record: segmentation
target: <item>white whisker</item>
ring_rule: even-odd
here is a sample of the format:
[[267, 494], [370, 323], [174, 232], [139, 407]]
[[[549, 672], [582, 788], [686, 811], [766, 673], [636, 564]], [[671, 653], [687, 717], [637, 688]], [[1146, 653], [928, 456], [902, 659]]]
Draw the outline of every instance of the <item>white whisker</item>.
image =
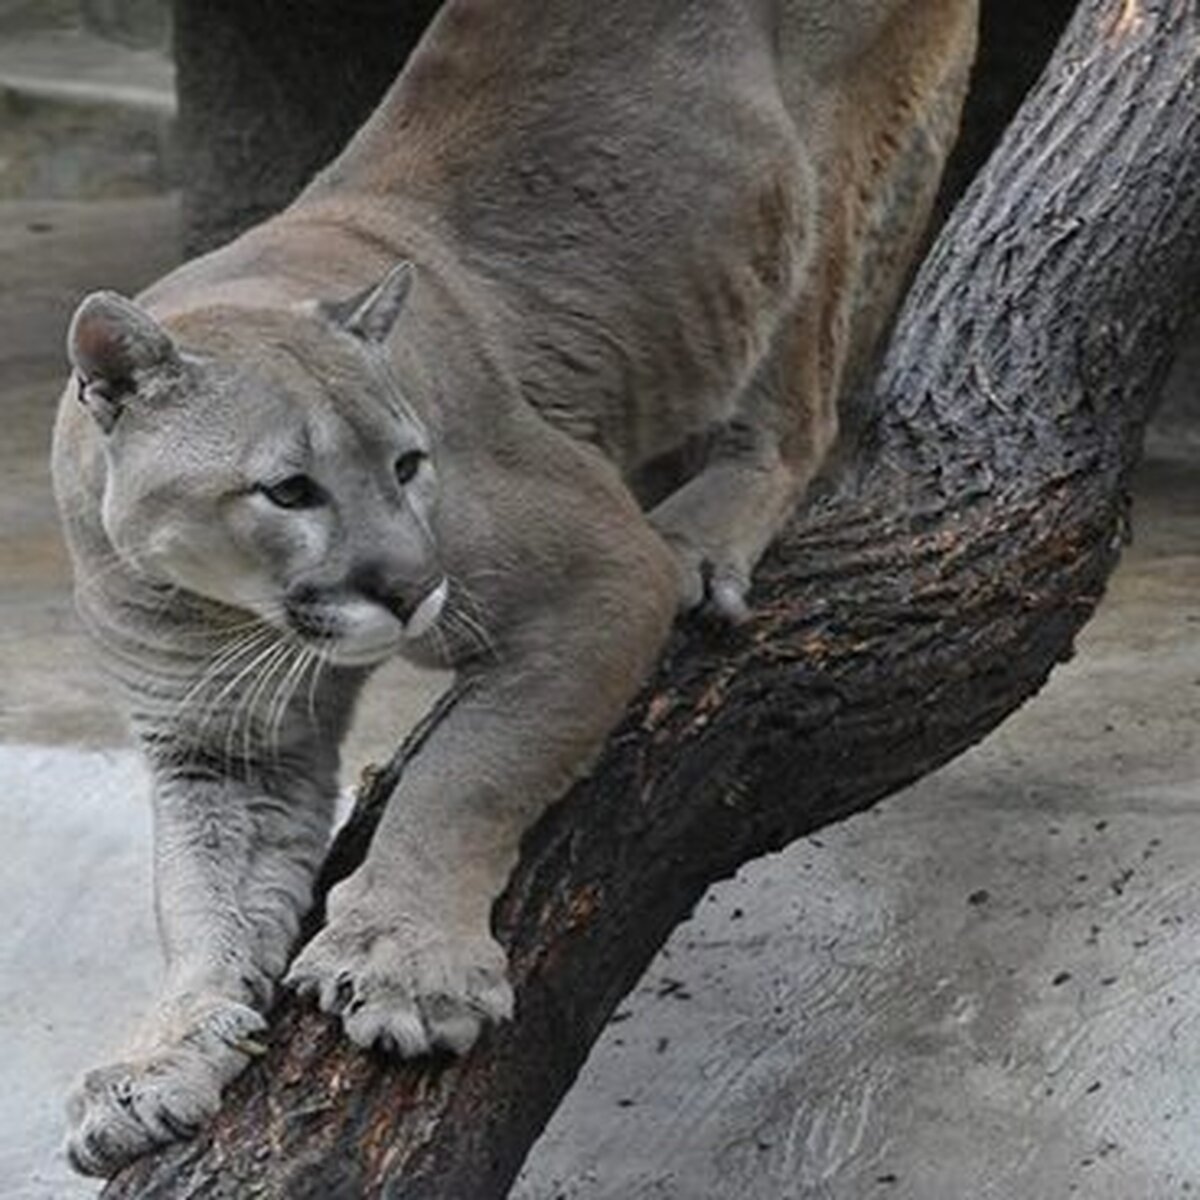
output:
[[[237, 640], [234, 646], [219, 656], [202, 675], [192, 691], [198, 695], [204, 688], [220, 684], [219, 690], [208, 698], [200, 714], [194, 741], [201, 745], [222, 701], [236, 689], [238, 684], [262, 658], [256, 658], [247, 665], [246, 660], [252, 656], [264, 654], [276, 640], [275, 632], [267, 625]], [[181, 703], [180, 710], [192, 700], [192, 692]], [[224, 678], [229, 672], [234, 672], [228, 678]]]
[[274, 760], [278, 763], [280, 744], [279, 739], [288, 708], [312, 658], [312, 652], [302, 645], [295, 645], [294, 656], [275, 691], [272, 701], [267, 710], [267, 744]]
[[221, 673], [233, 664], [249, 648], [266, 637], [269, 631], [258, 622], [251, 631], [235, 637], [225, 645], [210, 659], [206, 661], [202, 670], [192, 685], [178, 703], [175, 715], [180, 717], [184, 708], [197, 698], [204, 688], [217, 680]]
[[231, 771], [234, 763], [233, 745], [235, 741], [243, 708], [252, 703], [253, 693], [261, 678], [253, 678], [255, 672], [266, 669], [275, 659], [281, 649], [281, 643], [272, 637], [264, 649], [259, 650], [249, 664], [243, 667], [222, 692], [222, 696], [234, 691], [249, 676], [251, 681], [236, 698], [225, 722], [224, 752], [226, 769]]
[[268, 692], [277, 672], [288, 664], [293, 652], [293, 644], [285, 642], [280, 642], [261, 670], [258, 678], [247, 691], [247, 702], [243, 707], [244, 717], [242, 724], [242, 763], [248, 774], [251, 763], [254, 761], [255, 739], [255, 719], [260, 699]]
[[319, 680], [330, 661], [326, 652], [316, 648], [313, 652], [316, 662], [315, 667], [309, 682], [307, 701], [307, 709], [314, 731], [319, 730], [319, 718], [316, 708], [316, 700]]
[[[450, 577], [452, 603], [446, 607], [446, 615], [452, 627], [457, 626], [457, 631], [473, 644], [480, 653], [494, 657], [497, 653], [495, 642], [487, 630], [485, 610], [472, 589], [460, 577]], [[468, 603], [473, 611], [469, 613], [464, 606], [454, 604], [453, 600], [459, 595]]]

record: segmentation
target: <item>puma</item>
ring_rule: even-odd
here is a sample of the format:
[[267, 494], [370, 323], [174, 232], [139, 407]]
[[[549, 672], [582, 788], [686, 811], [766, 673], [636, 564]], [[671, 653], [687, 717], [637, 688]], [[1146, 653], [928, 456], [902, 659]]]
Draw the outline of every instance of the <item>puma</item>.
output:
[[[221, 1091], [253, 1054], [278, 982], [309, 992], [357, 1044], [416, 1056], [438, 1047], [460, 1052], [514, 1009], [504, 955], [488, 925], [527, 826], [588, 767], [657, 659], [677, 611], [701, 605], [734, 622], [744, 616], [752, 569], [819, 469], [837, 433], [837, 399], [865, 368], [911, 264], [958, 118], [975, 39], [976, 0], [449, 0], [367, 125], [286, 211], [155, 284], [135, 302], [104, 291], [83, 299], [67, 333], [72, 379], [61, 402], [54, 447], [55, 485], [74, 565], [78, 608], [121, 692], [153, 776], [157, 905], [168, 970], [161, 1000], [120, 1062], [88, 1073], [69, 1102], [69, 1156], [80, 1171], [107, 1175], [160, 1142], [186, 1136], [217, 1110]], [[331, 893], [326, 927], [288, 964], [330, 834], [340, 742], [367, 673], [393, 654], [451, 668], [471, 683], [404, 774], [362, 867]], [[645, 512], [633, 487], [649, 467], [707, 433], [707, 457]]]

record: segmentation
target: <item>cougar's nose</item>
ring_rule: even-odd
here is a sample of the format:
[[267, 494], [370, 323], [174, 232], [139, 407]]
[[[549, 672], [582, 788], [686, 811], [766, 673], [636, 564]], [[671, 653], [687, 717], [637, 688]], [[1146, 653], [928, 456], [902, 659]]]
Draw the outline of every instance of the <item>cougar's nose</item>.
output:
[[404, 627], [409, 635], [415, 637], [426, 631], [440, 613], [447, 589], [445, 578], [433, 575], [415, 583], [409, 580], [399, 579], [380, 564], [367, 564], [353, 572], [348, 582], [353, 589], [391, 612]]

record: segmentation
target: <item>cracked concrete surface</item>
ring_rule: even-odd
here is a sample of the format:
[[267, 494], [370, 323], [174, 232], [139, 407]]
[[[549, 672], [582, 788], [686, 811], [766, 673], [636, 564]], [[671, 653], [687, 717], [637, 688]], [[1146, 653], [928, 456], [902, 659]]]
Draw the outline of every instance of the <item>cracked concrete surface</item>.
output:
[[[715, 1200], [735, 1195], [745, 1200], [1058, 1200], [1157, 1200], [1199, 1193], [1200, 948], [1200, 459], [1172, 436], [1139, 476], [1134, 543], [1074, 661], [1058, 670], [1046, 690], [972, 753], [873, 811], [752, 865], [710, 893], [620, 1010], [513, 1191], [520, 1200]], [[9, 1084], [0, 1095], [0, 1195], [17, 1200], [67, 1200], [96, 1193], [95, 1184], [73, 1178], [58, 1154], [61, 1098], [73, 1074], [99, 1060], [150, 995], [159, 971], [150, 903], [149, 825], [142, 775], [70, 613], [66, 566], [49, 497], [46, 457], [53, 404], [62, 381], [61, 336], [72, 304], [91, 286], [134, 290], [176, 257], [174, 204], [155, 199], [93, 204], [0, 203], [0, 829], [7, 867], [0, 874], [0, 1048]], [[350, 759], [359, 762], [420, 709], [439, 683], [396, 671], [361, 729]], [[1195, 369], [1174, 384], [1194, 388]]]

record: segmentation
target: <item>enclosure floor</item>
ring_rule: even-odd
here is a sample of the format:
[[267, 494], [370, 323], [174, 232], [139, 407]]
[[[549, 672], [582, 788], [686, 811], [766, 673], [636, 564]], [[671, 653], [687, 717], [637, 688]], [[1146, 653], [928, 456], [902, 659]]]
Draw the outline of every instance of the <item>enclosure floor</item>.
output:
[[[1046, 690], [975, 751], [874, 811], [754, 864], [710, 893], [620, 1011], [532, 1157], [514, 1195], [523, 1200], [864, 1200], [1128, 1200], [1200, 1195], [1200, 588], [1200, 464], [1169, 438], [1139, 476], [1135, 540], [1074, 661], [1058, 670]], [[100, 1060], [150, 996], [159, 971], [150, 900], [149, 828], [144, 779], [74, 624], [46, 470], [50, 422], [62, 379], [62, 335], [71, 306], [91, 286], [133, 291], [174, 260], [176, 215], [170, 200], [91, 204], [0, 204], [0, 838], [7, 860], [0, 877], [0, 1055], [8, 1085], [0, 1091], [0, 1194], [10, 1200], [70, 1200], [97, 1190], [71, 1176], [58, 1153], [61, 1099], [74, 1073]], [[426, 702], [438, 684], [397, 670], [380, 687], [349, 758], [359, 763]]]

